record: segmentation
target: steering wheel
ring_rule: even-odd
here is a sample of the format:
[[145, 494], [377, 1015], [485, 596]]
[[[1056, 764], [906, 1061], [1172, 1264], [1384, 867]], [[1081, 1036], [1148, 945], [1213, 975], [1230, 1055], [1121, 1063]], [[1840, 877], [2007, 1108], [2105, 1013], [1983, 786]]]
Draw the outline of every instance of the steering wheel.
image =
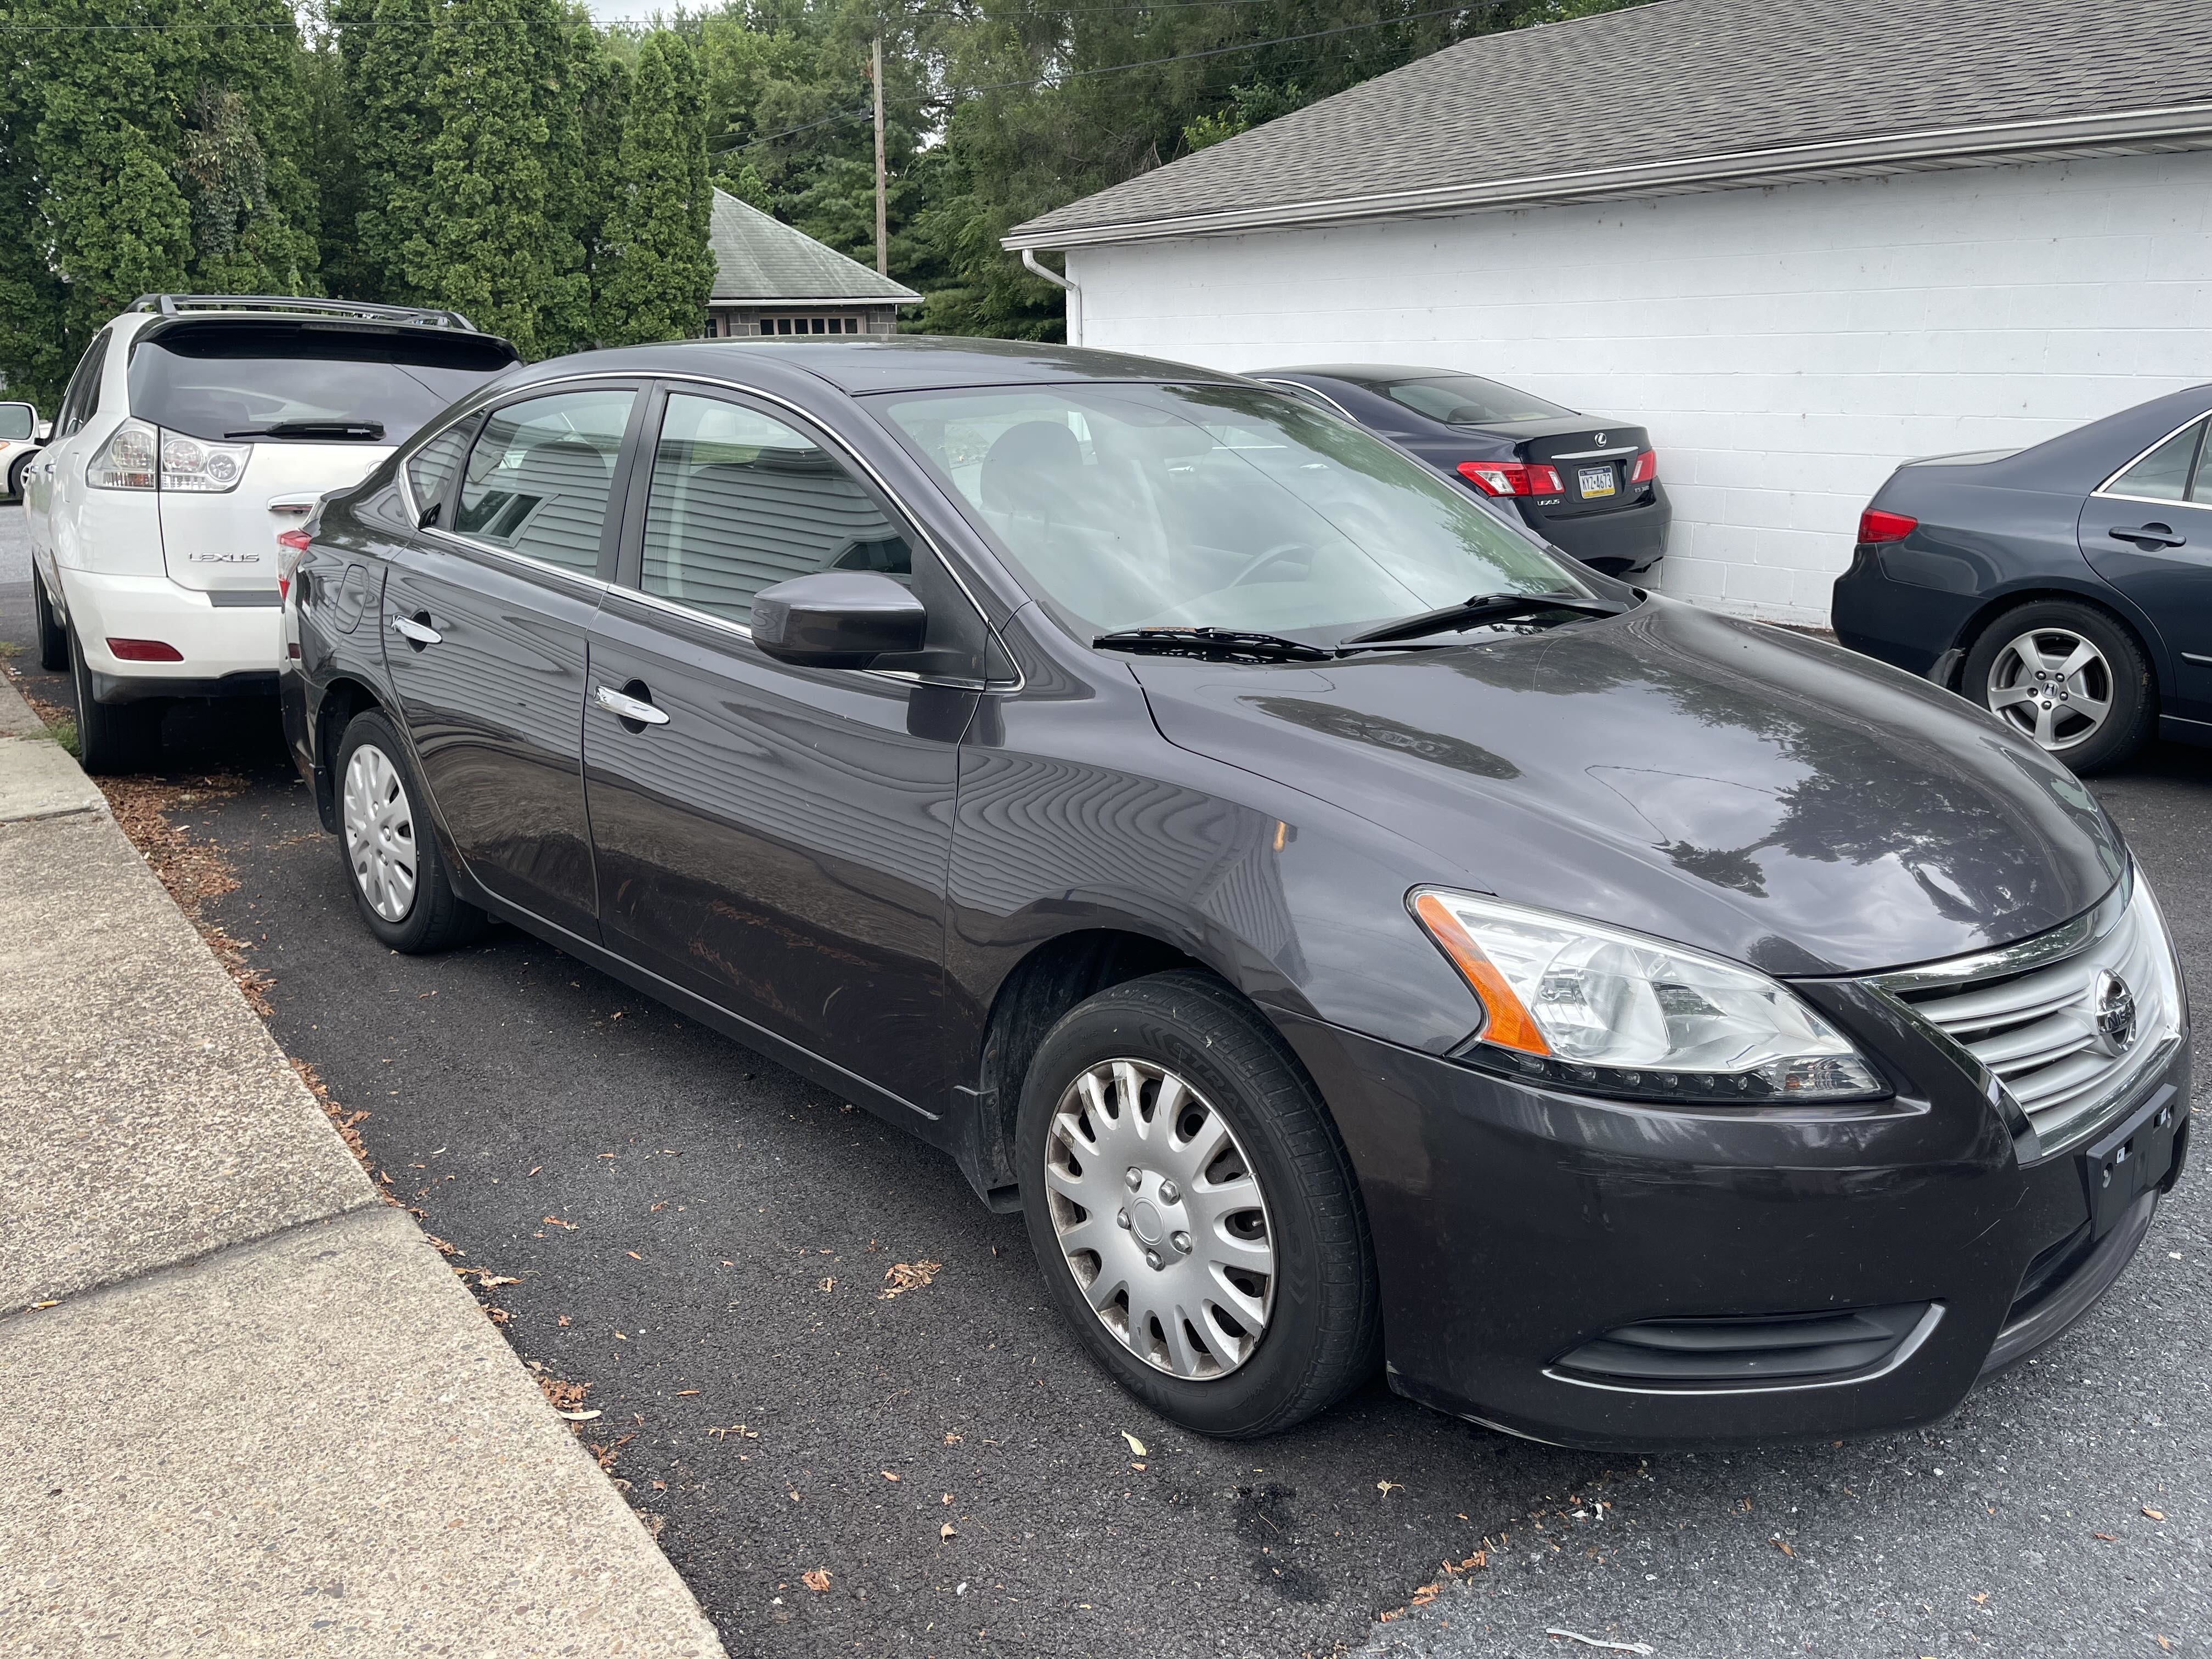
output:
[[1287, 541], [1272, 547], [1253, 558], [1227, 586], [1233, 587], [1242, 586], [1259, 579], [1261, 573], [1273, 564], [1290, 561], [1294, 556], [1304, 555], [1305, 563], [1310, 567], [1316, 553], [1311, 544], [1300, 541]]

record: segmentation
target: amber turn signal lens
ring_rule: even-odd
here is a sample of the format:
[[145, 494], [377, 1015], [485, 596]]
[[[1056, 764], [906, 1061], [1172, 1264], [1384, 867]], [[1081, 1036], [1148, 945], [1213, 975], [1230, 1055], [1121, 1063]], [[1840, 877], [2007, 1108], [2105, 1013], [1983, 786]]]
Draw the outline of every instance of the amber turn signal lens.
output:
[[1416, 898], [1413, 908], [1419, 919], [1454, 964], [1483, 1006], [1488, 1017], [1481, 1035], [1485, 1042], [1540, 1056], [1549, 1056], [1551, 1051], [1539, 1028], [1502, 975], [1438, 896], [1425, 892]]

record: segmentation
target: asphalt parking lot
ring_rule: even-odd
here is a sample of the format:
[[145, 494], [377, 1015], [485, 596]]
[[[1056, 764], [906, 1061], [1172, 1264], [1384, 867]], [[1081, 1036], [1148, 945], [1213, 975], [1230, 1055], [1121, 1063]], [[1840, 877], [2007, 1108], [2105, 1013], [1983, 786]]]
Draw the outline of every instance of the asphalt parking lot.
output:
[[[1422, 1411], [1375, 1387], [1297, 1432], [1255, 1445], [1212, 1444], [1152, 1419], [1093, 1370], [1043, 1304], [1018, 1219], [986, 1213], [949, 1163], [764, 1060], [511, 930], [443, 958], [386, 953], [356, 921], [337, 852], [283, 759], [272, 708], [242, 704], [171, 717], [173, 773], [235, 777], [179, 799], [173, 823], [226, 859], [238, 883], [205, 913], [249, 948], [279, 1041], [354, 1112], [374, 1166], [476, 1277], [523, 1358], [587, 1389], [584, 1429], [738, 1654], [1528, 1655], [1596, 1651], [1545, 1633], [1556, 1628], [1678, 1659], [1760, 1654], [2100, 1656], [2212, 1652], [2212, 1346], [2206, 1176], [2192, 1170], [2112, 1298], [2040, 1359], [1984, 1387], [1936, 1430], [1840, 1445], [1624, 1459], [1545, 1449]], [[2164, 748], [2095, 786], [2158, 884], [2194, 983], [2212, 983], [2212, 752]], [[68, 681], [35, 670], [16, 507], [0, 507], [0, 642], [34, 695], [66, 707]]]

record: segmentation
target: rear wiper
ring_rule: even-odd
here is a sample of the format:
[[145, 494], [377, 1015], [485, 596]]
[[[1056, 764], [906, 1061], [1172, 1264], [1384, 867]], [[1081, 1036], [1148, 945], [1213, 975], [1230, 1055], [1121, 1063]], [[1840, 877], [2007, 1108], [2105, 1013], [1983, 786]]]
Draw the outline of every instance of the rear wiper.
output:
[[350, 441], [376, 441], [384, 438], [386, 428], [382, 422], [374, 420], [356, 420], [301, 421], [276, 422], [265, 427], [225, 432], [225, 439], [264, 436], [282, 438], [325, 438]]
[[1596, 617], [1618, 616], [1631, 608], [1627, 604], [1566, 593], [1502, 593], [1474, 596], [1462, 603], [1410, 617], [1346, 638], [1340, 647], [1389, 643], [1448, 630], [1459, 630], [1556, 610]]
[[1331, 650], [1273, 635], [1205, 627], [1155, 627], [1114, 630], [1095, 637], [1093, 647], [1145, 654], [1199, 658], [1215, 660], [1268, 662], [1330, 660], [1335, 654]]

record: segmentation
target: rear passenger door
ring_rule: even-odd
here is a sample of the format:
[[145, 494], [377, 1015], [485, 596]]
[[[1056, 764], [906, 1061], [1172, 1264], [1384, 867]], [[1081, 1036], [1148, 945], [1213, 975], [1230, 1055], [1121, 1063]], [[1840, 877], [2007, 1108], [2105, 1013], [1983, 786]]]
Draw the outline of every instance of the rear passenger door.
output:
[[2153, 447], [2088, 497], [2078, 525], [2081, 550], [2094, 568], [2122, 592], [2157, 629], [2169, 659], [2171, 679], [2164, 701], [2165, 713], [2196, 721], [2212, 720], [2212, 439], [2202, 417]]
[[[840, 445], [782, 410], [703, 390], [672, 389], [633, 481], [623, 569], [593, 624], [584, 748], [604, 942], [629, 958], [929, 1112], [939, 1110], [944, 898], [959, 738], [975, 703], [981, 621], [923, 541]], [[931, 611], [931, 647], [911, 674], [796, 668], [771, 660], [750, 641], [752, 595], [772, 582], [831, 568], [877, 570], [910, 584]]]
[[597, 939], [597, 900], [581, 777], [586, 633], [613, 562], [619, 515], [611, 512], [624, 440], [642, 404], [641, 384], [595, 383], [530, 392], [475, 418], [465, 459], [440, 499], [416, 503], [427, 523], [392, 551], [381, 604], [386, 660], [421, 771], [440, 821], [471, 873], [492, 893], [585, 939]]

